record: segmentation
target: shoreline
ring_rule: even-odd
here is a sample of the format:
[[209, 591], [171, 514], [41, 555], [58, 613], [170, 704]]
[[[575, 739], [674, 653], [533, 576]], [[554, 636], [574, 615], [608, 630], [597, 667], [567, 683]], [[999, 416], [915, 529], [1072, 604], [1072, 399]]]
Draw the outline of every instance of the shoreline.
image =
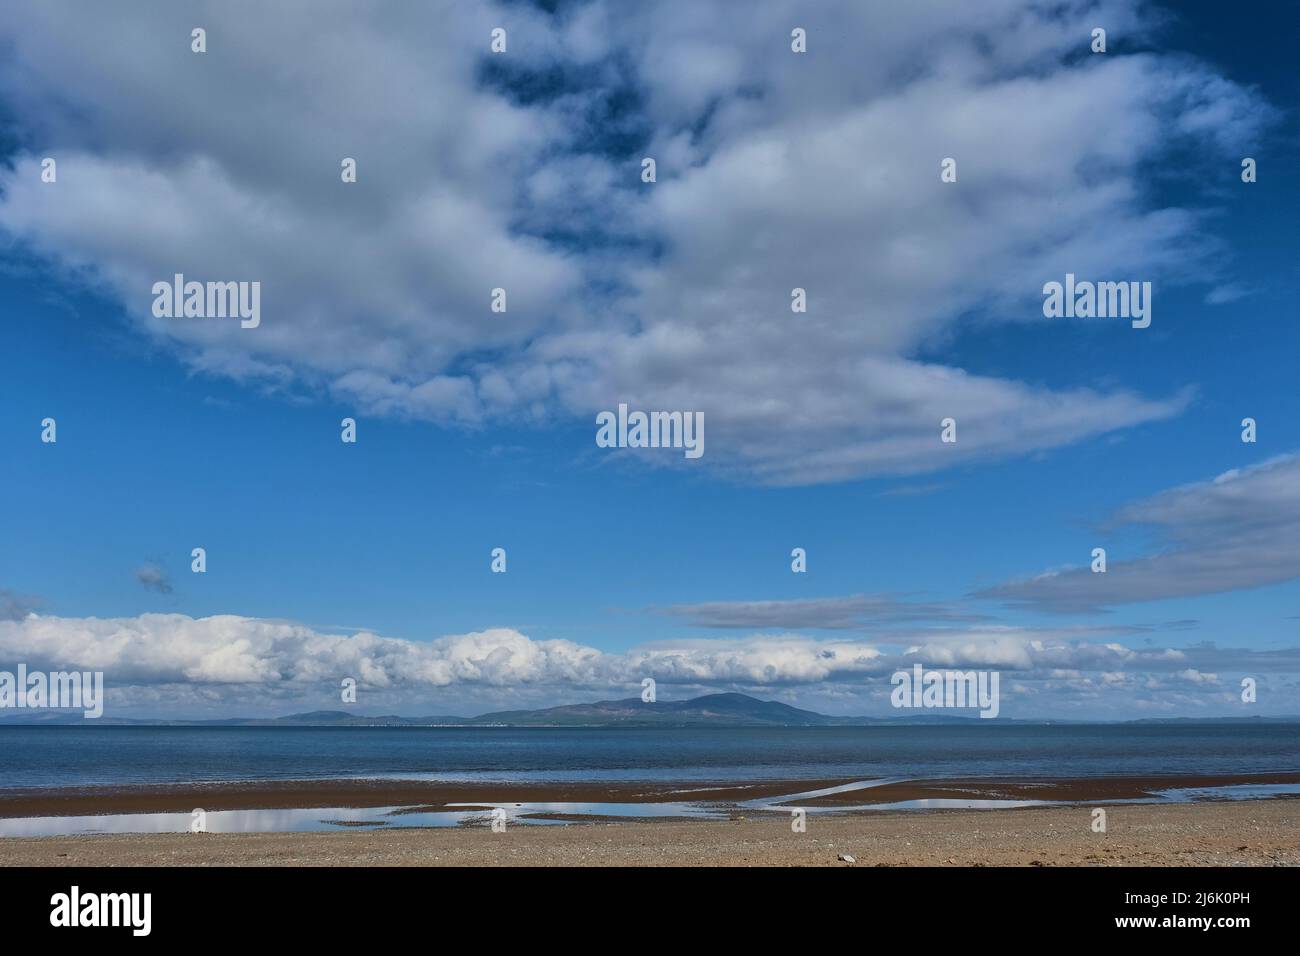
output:
[[1300, 866], [1300, 799], [1276, 799], [1222, 802], [1114, 805], [1107, 808], [1107, 832], [1094, 832], [1091, 808], [1076, 806], [1035, 807], [1012, 810], [943, 810], [809, 815], [806, 833], [793, 833], [787, 817], [769, 815], [721, 820], [654, 819], [631, 822], [592, 821], [570, 826], [510, 826], [498, 833], [485, 826], [325, 832], [104, 834], [56, 837], [13, 837], [0, 840], [0, 864], [11, 866], [419, 866], [546, 866], [957, 866]]
[[0, 818], [67, 817], [141, 813], [189, 812], [198, 805], [210, 811], [239, 810], [400, 807], [429, 809], [520, 804], [703, 804], [753, 810], [755, 801], [778, 810], [788, 804], [828, 810], [919, 801], [1014, 801], [1041, 804], [1159, 800], [1163, 792], [1184, 790], [1199, 791], [1187, 797], [1194, 802], [1233, 798], [1227, 787], [1294, 787], [1300, 793], [1300, 772], [1223, 775], [1187, 774], [1058, 778], [1010, 777], [913, 780], [846, 778], [819, 780], [796, 779], [734, 782], [462, 782], [378, 779], [233, 782], [100, 787], [21, 788], [0, 791]]

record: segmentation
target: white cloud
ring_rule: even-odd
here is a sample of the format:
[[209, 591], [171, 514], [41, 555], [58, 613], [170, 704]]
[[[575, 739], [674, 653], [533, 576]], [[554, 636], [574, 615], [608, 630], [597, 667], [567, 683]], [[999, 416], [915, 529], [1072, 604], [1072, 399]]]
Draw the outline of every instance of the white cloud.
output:
[[[550, 16], [525, 5], [206, 4], [191, 10], [42, 3], [16, 8], [1, 26], [0, 95], [16, 116], [23, 149], [0, 178], [0, 231], [105, 288], [140, 330], [200, 370], [329, 394], [363, 412], [461, 424], [590, 416], [617, 403], [705, 411], [710, 428], [708, 464], [761, 482], [800, 483], [935, 470], [958, 462], [1024, 454], [1178, 414], [1189, 398], [984, 377], [922, 356], [973, 309], [1032, 321], [1042, 282], [1065, 272], [1174, 279], [1208, 269], [1199, 216], [1147, 203], [1141, 170], [1174, 138], [1191, 138], [1199, 148], [1233, 150], [1268, 118], [1267, 107], [1202, 64], [1157, 54], [1082, 56], [1092, 23], [1105, 19], [1116, 38], [1144, 29], [1132, 3], [1001, 0], [977, 4], [798, 4], [790, 0], [738, 18], [725, 5], [593, 4]], [[179, 271], [192, 277], [262, 281], [260, 328], [152, 318], [150, 285]], [[645, 188], [637, 179], [644, 151], [659, 159], [660, 182]], [[486, 54], [489, 28], [509, 27], [510, 53]], [[47, 154], [60, 161], [57, 187], [40, 183], [36, 163]], [[810, 53], [787, 52], [792, 23], [809, 28]], [[194, 20], [208, 24], [208, 54], [188, 51]], [[959, 444], [937, 442], [939, 419], [960, 418]], [[337, 166], [344, 155], [359, 160], [359, 183], [342, 185]], [[959, 185], [939, 183], [938, 160], [958, 158]], [[509, 313], [488, 312], [489, 289], [508, 289]], [[808, 288], [809, 313], [789, 312], [791, 287]]]
[[1161, 551], [1128, 560], [1109, 560], [1106, 574], [1093, 573], [1088, 566], [1060, 570], [986, 589], [975, 595], [1045, 610], [1066, 612], [1097, 611], [1113, 605], [1217, 593], [1265, 586], [1300, 578], [1300, 454], [1293, 453], [1244, 469], [1235, 469], [1210, 480], [1175, 488], [1121, 508], [1104, 524], [1103, 531], [1128, 526], [1153, 528], [1160, 537]]
[[[1261, 678], [1300, 671], [1300, 650], [1257, 652], [1213, 647], [1132, 649], [1112, 641], [1098, 642], [1071, 632], [986, 626], [920, 630], [879, 640], [849, 639], [816, 640], [797, 634], [751, 636], [724, 640], [679, 639], [659, 641], [615, 654], [566, 640], [535, 640], [513, 629], [498, 628], [420, 642], [360, 632], [345, 636], [327, 634], [297, 623], [223, 615], [197, 619], [179, 614], [147, 614], [131, 618], [67, 618], [30, 614], [18, 621], [0, 621], [0, 666], [11, 670], [19, 661], [36, 670], [103, 670], [116, 715], [129, 715], [160, 708], [171, 717], [207, 712], [225, 716], [287, 712], [293, 701], [311, 700], [339, 709], [339, 686], [345, 676], [358, 680], [366, 713], [387, 706], [415, 714], [482, 711], [504, 703], [534, 706], [639, 693], [641, 679], [652, 676], [671, 697], [722, 689], [818, 699], [840, 696], [862, 708], [884, 701], [892, 671], [913, 665], [1011, 671], [1027, 682], [1066, 688], [1054, 705], [1068, 707], [1081, 686], [1091, 694], [1122, 677], [1126, 689], [1141, 678], [1157, 689], [1170, 681], [1219, 693], [1219, 674], [1247, 672]], [[1128, 707], [1128, 698], [1115, 698], [1111, 707]]]

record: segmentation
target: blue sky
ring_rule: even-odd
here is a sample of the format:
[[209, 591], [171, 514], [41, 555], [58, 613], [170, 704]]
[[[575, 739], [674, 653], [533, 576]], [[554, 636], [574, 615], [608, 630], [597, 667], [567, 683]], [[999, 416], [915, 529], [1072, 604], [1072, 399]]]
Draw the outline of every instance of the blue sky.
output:
[[[3, 440], [0, 662], [104, 668], [114, 714], [278, 713], [336, 702], [339, 677], [361, 678], [361, 712], [446, 713], [631, 695], [651, 675], [665, 697], [735, 689], [836, 713], [886, 713], [890, 671], [911, 662], [1002, 670], [1005, 715], [1087, 717], [1295, 713], [1300, 587], [1300, 399], [1295, 388], [1297, 79], [1289, 66], [1295, 11], [1229, 19], [1209, 6], [1004, 2], [939, 32], [930, 10], [891, 17], [827, 3], [812, 17], [781, 4], [741, 24], [723, 10], [487, 4], [433, 34], [424, 14], [339, 12], [294, 41], [297, 10], [243, 17], [212, 4], [108, 24], [59, 4], [22, 11], [0, 32], [5, 168], [0, 177]], [[703, 459], [596, 448], [594, 414], [625, 400], [638, 408], [701, 409], [710, 428]], [[263, 326], [150, 317], [148, 287], [178, 270], [196, 278], [261, 280]], [[1043, 319], [1040, 286], [1064, 275], [1154, 282], [1153, 321]], [[510, 312], [494, 317], [485, 304], [494, 285], [510, 290]], [[808, 63], [788, 50], [790, 27], [809, 29]], [[1080, 571], [1099, 545], [1109, 552], [1106, 578]], [[1254, 710], [1237, 700], [1241, 675], [1261, 682]], [[1088, 52], [1088, 29], [1109, 25], [1108, 53]], [[958, 418], [958, 444], [938, 443], [941, 415]], [[809, 314], [789, 313], [791, 287], [808, 287]], [[358, 157], [358, 183], [337, 181], [341, 156]], [[207, 23], [209, 52], [190, 52], [189, 29]], [[490, 27], [508, 27], [507, 53], [488, 52]], [[39, 182], [41, 157], [59, 159], [58, 183]], [[957, 157], [958, 183], [939, 182], [939, 159]], [[1240, 157], [1258, 158], [1259, 182], [1240, 182]], [[343, 416], [360, 423], [355, 446], [338, 440]], [[507, 548], [509, 573], [489, 572], [492, 548]], [[190, 548], [207, 549], [208, 573], [190, 573]], [[808, 550], [808, 573], [790, 573], [791, 548]], [[45, 416], [58, 420], [58, 444], [38, 441]], [[1259, 421], [1258, 443], [1239, 440], [1244, 416]], [[658, 183], [638, 178], [645, 155], [657, 157]], [[297, 71], [277, 72], [276, 43]]]

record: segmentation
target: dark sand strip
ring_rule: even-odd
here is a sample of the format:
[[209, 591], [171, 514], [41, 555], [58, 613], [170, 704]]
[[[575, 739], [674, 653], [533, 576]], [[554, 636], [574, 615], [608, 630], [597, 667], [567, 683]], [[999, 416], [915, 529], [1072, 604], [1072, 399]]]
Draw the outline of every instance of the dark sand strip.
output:
[[904, 781], [794, 801], [803, 806], [871, 805], [923, 799], [1018, 800], [1070, 802], [1150, 799], [1160, 791], [1175, 789], [1209, 789], [1238, 785], [1300, 785], [1300, 773], [1265, 774], [1221, 776], [1206, 775], [1128, 776], [1052, 779], [1027, 778], [994, 780], [986, 778]]
[[1072, 778], [1055, 780], [1026, 778], [942, 780], [891, 782], [808, 799], [795, 795], [854, 783], [853, 779], [768, 781], [737, 783], [507, 783], [340, 780], [227, 783], [154, 786], [0, 790], [0, 817], [76, 816], [124, 813], [189, 812], [197, 806], [209, 810], [301, 809], [324, 807], [416, 807], [435, 810], [453, 804], [489, 806], [514, 803], [707, 803], [731, 805], [758, 799], [826, 807], [889, 803], [922, 799], [995, 799], [1075, 802], [1148, 799], [1161, 790], [1249, 785], [1300, 785], [1300, 772], [1225, 776], [1189, 775]]
[[0, 817], [69, 816], [156, 812], [189, 812], [197, 806], [206, 810], [303, 809], [323, 807], [416, 807], [427, 810], [445, 809], [448, 804], [495, 805], [513, 803], [668, 803], [672, 802], [727, 803], [780, 796], [841, 785], [854, 781], [840, 780], [727, 783], [681, 783], [613, 784], [420, 782], [387, 780], [336, 780], [198, 784], [104, 788], [31, 789], [0, 791]]

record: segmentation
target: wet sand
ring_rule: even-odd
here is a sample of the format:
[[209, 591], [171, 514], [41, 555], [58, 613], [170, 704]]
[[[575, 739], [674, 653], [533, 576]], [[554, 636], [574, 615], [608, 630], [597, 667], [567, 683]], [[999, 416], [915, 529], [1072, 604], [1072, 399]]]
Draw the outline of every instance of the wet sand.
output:
[[209, 810], [284, 809], [344, 807], [402, 807], [437, 810], [452, 804], [490, 806], [514, 803], [665, 803], [686, 801], [706, 803], [737, 802], [837, 786], [851, 781], [774, 781], [738, 784], [704, 783], [677, 784], [499, 783], [426, 782], [393, 780], [326, 780], [70, 789], [0, 791], [0, 817], [63, 816], [158, 812], [188, 812], [197, 806]]
[[[780, 804], [783, 797], [860, 783], [858, 778], [823, 780], [791, 780], [736, 783], [485, 783], [385, 780], [332, 780], [89, 788], [0, 790], [0, 817], [72, 816], [126, 813], [188, 812], [197, 807], [214, 810], [404, 807], [435, 810], [454, 805], [487, 806], [516, 803], [678, 803], [737, 804], [762, 798]], [[1184, 775], [1061, 779], [987, 778], [874, 782], [869, 787], [796, 800], [800, 806], [825, 807], [889, 803], [925, 799], [962, 799], [1078, 802], [1151, 799], [1162, 790], [1249, 785], [1300, 784], [1300, 772], [1226, 776]]]
[[926, 799], [953, 800], [999, 800], [1065, 802], [1088, 802], [1150, 799], [1167, 790], [1206, 790], [1206, 799], [1214, 799], [1213, 791], [1221, 787], [1242, 786], [1300, 785], [1300, 773], [1223, 776], [1201, 775], [1141, 776], [1114, 776], [1066, 779], [1017, 779], [959, 778], [934, 781], [916, 780], [883, 783], [865, 790], [850, 790], [799, 800], [802, 806], [831, 807], [846, 805], [879, 804]]
[[[553, 866], [1149, 866], [1300, 865], [1300, 799], [1277, 798], [1235, 802], [1108, 805], [1106, 833], [1093, 832], [1089, 806], [1037, 807], [1013, 810], [889, 811], [808, 815], [806, 833], [793, 833], [787, 815], [767, 812], [724, 821], [670, 820], [583, 823], [565, 826], [510, 825], [498, 833], [485, 826], [450, 828], [291, 833], [111, 835], [0, 839], [0, 865], [79, 866]], [[838, 860], [841, 853], [854, 856], [856, 864]]]

